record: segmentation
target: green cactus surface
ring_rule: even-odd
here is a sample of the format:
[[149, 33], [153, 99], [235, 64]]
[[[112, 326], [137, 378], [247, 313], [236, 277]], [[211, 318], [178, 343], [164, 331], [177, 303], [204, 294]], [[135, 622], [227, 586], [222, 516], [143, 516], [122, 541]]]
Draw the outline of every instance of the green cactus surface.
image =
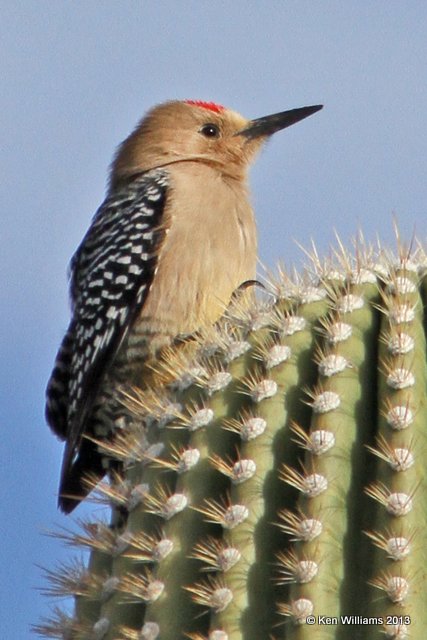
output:
[[110, 440], [97, 442], [106, 459], [120, 462], [100, 485], [88, 477], [93, 500], [105, 506], [106, 520], [78, 521], [78, 529], [57, 533], [67, 544], [88, 551], [88, 559], [48, 570], [47, 595], [75, 598], [70, 611], [57, 608], [35, 628], [40, 636], [65, 640], [348, 640], [400, 639], [425, 640], [427, 625], [426, 575], [427, 571], [427, 392], [426, 343], [427, 256], [420, 247], [398, 247], [397, 255], [356, 243], [353, 257], [341, 248], [323, 264], [315, 252], [303, 274], [291, 277], [282, 271], [268, 282], [259, 301], [251, 290], [238, 296], [213, 330], [164, 350], [138, 388], [121, 389], [126, 422]]

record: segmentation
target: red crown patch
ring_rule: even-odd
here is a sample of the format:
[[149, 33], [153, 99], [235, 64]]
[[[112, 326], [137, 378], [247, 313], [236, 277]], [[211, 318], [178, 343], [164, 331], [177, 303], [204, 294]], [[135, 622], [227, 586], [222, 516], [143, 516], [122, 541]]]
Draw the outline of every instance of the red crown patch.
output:
[[207, 102], [199, 100], [184, 100], [185, 103], [193, 106], [197, 106], [214, 112], [218, 113], [222, 112], [225, 108], [225, 107], [216, 103], [212, 102]]

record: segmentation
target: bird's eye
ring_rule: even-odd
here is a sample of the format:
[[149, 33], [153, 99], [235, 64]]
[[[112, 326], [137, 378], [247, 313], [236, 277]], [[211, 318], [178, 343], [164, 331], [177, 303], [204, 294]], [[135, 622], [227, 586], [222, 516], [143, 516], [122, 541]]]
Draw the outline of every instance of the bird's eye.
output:
[[219, 129], [217, 125], [210, 123], [206, 123], [208, 124], [203, 125], [200, 130], [200, 133], [206, 137], [213, 138], [219, 137], [220, 133]]

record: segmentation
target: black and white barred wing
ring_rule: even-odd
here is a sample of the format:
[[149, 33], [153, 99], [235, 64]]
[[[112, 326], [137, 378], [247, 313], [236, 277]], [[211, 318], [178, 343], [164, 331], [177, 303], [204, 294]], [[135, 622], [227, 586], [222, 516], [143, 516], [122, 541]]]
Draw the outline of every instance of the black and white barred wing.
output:
[[82, 436], [103, 377], [143, 305], [155, 272], [159, 245], [163, 236], [162, 225], [166, 199], [167, 175], [164, 170], [153, 170], [135, 178], [123, 188], [110, 195], [97, 212], [87, 233], [73, 258], [70, 266], [71, 282], [72, 320], [59, 352], [47, 391], [46, 415], [51, 428], [60, 437], [67, 440], [63, 469], [63, 478], [78, 454]]

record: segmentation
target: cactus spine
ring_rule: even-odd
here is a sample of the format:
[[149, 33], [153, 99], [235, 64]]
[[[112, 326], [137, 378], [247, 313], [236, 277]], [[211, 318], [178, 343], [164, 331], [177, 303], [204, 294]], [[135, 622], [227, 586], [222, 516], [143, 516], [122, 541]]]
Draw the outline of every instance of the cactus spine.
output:
[[280, 640], [378, 638], [422, 640], [427, 626], [427, 611], [424, 585], [427, 541], [426, 474], [426, 347], [424, 307], [427, 295], [426, 256], [419, 248], [411, 254], [400, 247], [397, 258], [359, 249], [354, 260], [342, 251], [335, 264], [313, 260], [315, 275], [291, 279], [282, 273], [271, 286], [271, 302], [237, 301], [212, 333], [168, 351], [156, 365], [149, 388], [124, 390], [123, 402], [132, 417], [126, 430], [118, 431], [113, 443], [99, 443], [106, 455], [121, 461], [125, 472], [95, 487], [96, 500], [113, 508], [112, 522], [80, 522], [80, 531], [61, 534], [69, 544], [91, 550], [87, 568], [78, 563], [49, 572], [49, 594], [75, 596], [73, 615], [57, 610], [36, 628], [41, 636], [71, 640]]

